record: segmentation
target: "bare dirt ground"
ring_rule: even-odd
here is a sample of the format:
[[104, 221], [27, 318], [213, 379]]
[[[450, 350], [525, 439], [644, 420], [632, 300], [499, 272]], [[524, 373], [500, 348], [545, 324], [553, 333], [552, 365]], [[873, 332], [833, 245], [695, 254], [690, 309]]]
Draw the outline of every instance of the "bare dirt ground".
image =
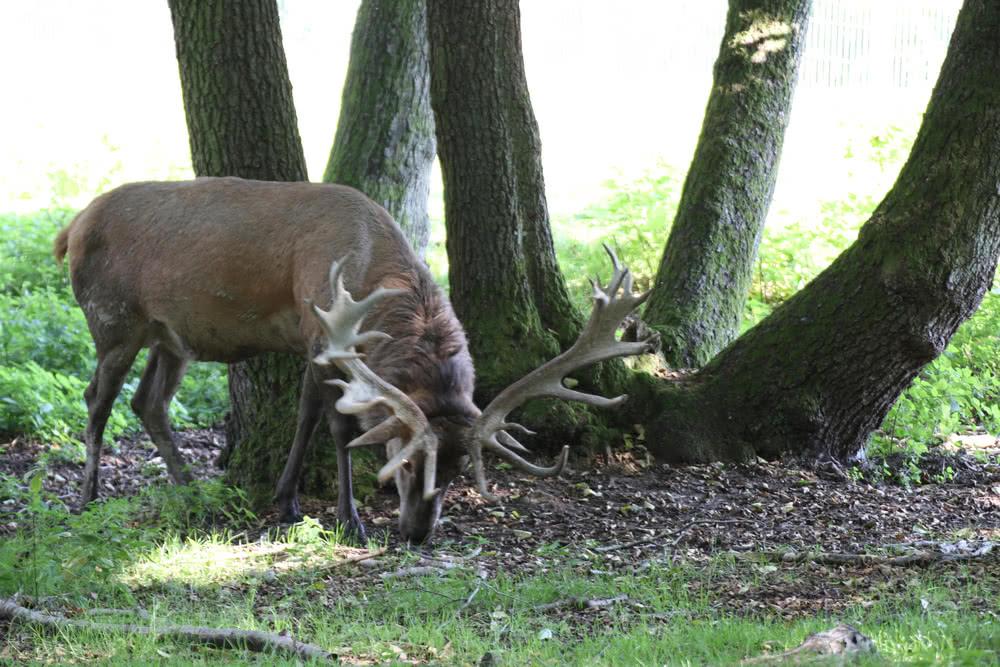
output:
[[[567, 545], [599, 555], [604, 570], [636, 571], [665, 560], [699, 564], [722, 552], [752, 556], [759, 564], [771, 557], [795, 576], [768, 578], [765, 583], [748, 588], [744, 577], [715, 576], [694, 585], [717, 601], [718, 612], [743, 615], [778, 614], [787, 619], [820, 613], [833, 614], [870, 597], [876, 589], [888, 597], [905, 589], [908, 567], [933, 567], [958, 584], [970, 577], [1000, 579], [1000, 560], [991, 545], [1000, 540], [1000, 470], [996, 441], [981, 442], [978, 456], [938, 447], [920, 461], [922, 483], [905, 486], [856, 481], [834, 464], [820, 471], [805, 469], [792, 461], [758, 462], [747, 465], [664, 466], [635, 451], [575, 460], [558, 479], [532, 480], [510, 471], [493, 470], [490, 475], [504, 501], [499, 505], [487, 504], [461, 477], [448, 493], [444, 516], [430, 548], [469, 552], [477, 543], [485, 546], [476, 563], [488, 577], [502, 570], [520, 575], [545, 572], [554, 560], [540, 556], [542, 545]], [[128, 495], [166, 477], [148, 440], [138, 437], [124, 441], [102, 458], [102, 495]], [[391, 486], [364, 500], [359, 510], [371, 537], [387, 537], [391, 547], [400, 544], [393, 513], [399, 503]], [[184, 454], [202, 479], [220, 474], [213, 463], [223, 443], [220, 432], [194, 431], [182, 434]], [[82, 464], [52, 464], [43, 486], [70, 504], [78, 493]], [[34, 465], [40, 445], [13, 440], [0, 460], [0, 472], [19, 477]], [[17, 530], [18, 501], [0, 498], [0, 538]], [[303, 511], [333, 526], [333, 502], [304, 498]], [[256, 526], [247, 531], [250, 540], [278, 524], [274, 509], [262, 513]], [[982, 613], [993, 614], [994, 601], [982, 600]], [[346, 586], [358, 586], [359, 579], [344, 577]], [[799, 560], [808, 553], [816, 557], [804, 566]], [[877, 554], [876, 560], [853, 556]]]

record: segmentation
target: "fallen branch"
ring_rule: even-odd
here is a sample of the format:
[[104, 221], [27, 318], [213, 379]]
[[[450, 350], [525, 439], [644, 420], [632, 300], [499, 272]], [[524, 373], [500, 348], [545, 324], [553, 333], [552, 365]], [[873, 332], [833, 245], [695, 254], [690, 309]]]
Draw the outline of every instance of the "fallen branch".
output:
[[535, 612], [542, 611], [549, 611], [554, 609], [571, 608], [578, 610], [597, 609], [603, 607], [612, 605], [619, 602], [626, 602], [629, 598], [625, 595], [620, 595], [612, 598], [600, 599], [586, 599], [573, 596], [565, 599], [532, 607], [531, 611]]
[[442, 567], [426, 566], [412, 566], [414, 567], [402, 568], [392, 572], [384, 572], [379, 575], [382, 579], [397, 578], [412, 576], [422, 576], [435, 574], [440, 575], [445, 574], [446, 569]]
[[676, 547], [684, 533], [694, 526], [701, 524], [721, 524], [744, 523], [753, 521], [749, 519], [731, 519], [727, 520], [719, 519], [703, 519], [693, 521], [681, 528], [662, 531], [649, 537], [622, 544], [597, 547], [593, 550], [599, 552], [605, 552], [619, 550], [659, 541], [671, 535], [678, 535], [671, 546]]
[[134, 610], [122, 609], [94, 608], [81, 610], [77, 613], [88, 615], [129, 615], [141, 618], [147, 618], [150, 616], [149, 612], [142, 609], [132, 609]]
[[346, 558], [324, 566], [322, 569], [329, 570], [353, 563], [356, 563], [374, 558], [384, 554], [388, 549], [388, 547], [384, 547], [373, 551]]
[[932, 551], [920, 551], [897, 556], [884, 556], [872, 554], [817, 552], [773, 551], [771, 552], [733, 552], [732, 555], [741, 560], [759, 560], [771, 562], [796, 563], [812, 562], [823, 565], [850, 565], [867, 566], [876, 565], [895, 566], [928, 565], [945, 562], [967, 561], [984, 556], [988, 553], [950, 554]]
[[321, 660], [335, 662], [337, 657], [318, 647], [297, 641], [288, 634], [276, 634], [252, 630], [224, 629], [194, 626], [167, 626], [159, 628], [127, 624], [94, 623], [57, 617], [30, 610], [3, 598], [0, 602], [0, 618], [34, 624], [53, 629], [61, 629], [69, 627], [108, 632], [120, 632], [178, 639], [217, 646], [263, 652], [271, 650], [292, 654], [303, 660]]

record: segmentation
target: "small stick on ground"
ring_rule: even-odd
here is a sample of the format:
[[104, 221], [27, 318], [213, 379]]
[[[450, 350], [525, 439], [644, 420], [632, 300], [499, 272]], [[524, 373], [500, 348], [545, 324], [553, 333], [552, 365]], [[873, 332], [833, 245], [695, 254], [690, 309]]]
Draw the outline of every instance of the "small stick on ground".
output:
[[572, 608], [580, 610], [591, 609], [597, 609], [603, 607], [612, 605], [619, 602], [624, 602], [628, 600], [627, 595], [620, 595], [612, 598], [602, 599], [586, 599], [573, 596], [565, 599], [532, 607], [530, 610], [534, 612], [565, 608]]
[[337, 657], [314, 645], [299, 642], [289, 635], [269, 633], [260, 631], [192, 626], [168, 626], [157, 628], [128, 624], [91, 623], [86, 621], [65, 619], [30, 610], [4, 598], [0, 603], [0, 618], [38, 625], [51, 629], [61, 629], [69, 627], [109, 632], [118, 632], [166, 637], [223, 647], [263, 652], [271, 650], [292, 654], [303, 660], [319, 660], [335, 662]]
[[989, 552], [970, 554], [950, 554], [928, 551], [922, 551], [896, 556], [884, 556], [873, 554], [838, 553], [828, 552], [815, 552], [776, 551], [772, 552], [739, 552], [735, 557], [743, 559], [759, 559], [772, 562], [794, 563], [811, 562], [823, 565], [875, 565], [898, 566], [929, 565], [943, 562], [966, 561], [986, 556]]
[[457, 609], [452, 617], [445, 621], [439, 626], [439, 630], [445, 627], [461, 614], [462, 611], [468, 607], [479, 592], [481, 588], [481, 585], [476, 587], [461, 606]]
[[622, 544], [597, 547], [593, 550], [599, 552], [605, 552], [619, 550], [659, 541], [672, 535], [677, 535], [677, 537], [671, 546], [676, 547], [684, 533], [694, 526], [701, 524], [720, 524], [747, 523], [751, 521], [750, 519], [731, 519], [727, 520], [719, 519], [706, 519], [693, 521], [681, 528], [662, 531], [649, 537]]
[[401, 568], [395, 571], [380, 574], [381, 579], [399, 578], [403, 577], [433, 575], [431, 574], [442, 575], [447, 572], [443, 567], [423, 566], [415, 566], [407, 568]]
[[80, 610], [80, 613], [87, 615], [130, 615], [142, 618], [148, 618], [150, 613], [142, 609], [132, 609], [134, 610], [124, 609], [94, 608], [90, 609]]
[[337, 568], [346, 565], [359, 562], [380, 556], [387, 552], [388, 547], [384, 547], [373, 551], [349, 557], [339, 561], [324, 566], [323, 569], [328, 570]]

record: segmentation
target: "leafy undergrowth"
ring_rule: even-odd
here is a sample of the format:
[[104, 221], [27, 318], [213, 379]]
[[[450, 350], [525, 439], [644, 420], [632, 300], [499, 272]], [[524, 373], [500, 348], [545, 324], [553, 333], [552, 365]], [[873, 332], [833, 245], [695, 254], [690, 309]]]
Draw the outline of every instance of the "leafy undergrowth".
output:
[[[449, 491], [446, 516], [432, 546], [401, 546], [391, 518], [397, 502], [390, 489], [365, 499], [360, 509], [373, 541], [363, 546], [345, 546], [332, 528], [331, 502], [308, 500], [303, 504], [311, 519], [290, 529], [279, 529], [273, 513], [251, 516], [238, 495], [207, 479], [196, 494], [164, 485], [164, 472], [142, 452], [149, 444], [133, 440], [121, 446], [106, 474], [125, 497], [98, 505], [79, 515], [68, 514], [58, 496], [70, 501], [78, 490], [75, 464], [59, 463], [39, 471], [37, 445], [15, 442], [2, 460], [0, 570], [0, 598], [20, 593], [19, 604], [70, 618], [158, 627], [182, 624], [282, 632], [336, 654], [342, 664], [626, 664], [727, 664], [796, 646], [809, 634], [846, 620], [873, 639], [880, 653], [859, 664], [997, 664], [1000, 570], [993, 545], [1000, 537], [1000, 470], [994, 443], [976, 456], [944, 451], [923, 457], [922, 485], [869, 484], [836, 468], [810, 473], [790, 461], [739, 466], [665, 466], [646, 460], [635, 449], [612, 460], [582, 460], [557, 480], [526, 480], [508, 470], [491, 471], [503, 503], [490, 506], [463, 483]], [[104, 631], [64, 630], [52, 634], [25, 624], [0, 622], [0, 661], [93, 664], [301, 664], [296, 658]], [[212, 433], [186, 437], [187, 456], [209, 462], [219, 443]], [[953, 469], [948, 483], [933, 483], [944, 465]], [[211, 466], [199, 466], [200, 477], [212, 478]]]

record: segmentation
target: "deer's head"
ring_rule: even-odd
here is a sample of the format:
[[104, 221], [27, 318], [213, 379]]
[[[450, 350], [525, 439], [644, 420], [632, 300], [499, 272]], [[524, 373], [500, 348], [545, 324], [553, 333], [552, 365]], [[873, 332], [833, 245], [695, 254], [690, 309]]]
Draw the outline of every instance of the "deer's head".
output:
[[[335, 407], [344, 414], [360, 414], [380, 407], [367, 430], [348, 444], [349, 448], [386, 443], [388, 460], [377, 475], [381, 483], [394, 479], [401, 499], [399, 528], [404, 538], [420, 542], [431, 533], [439, 518], [445, 491], [466, 465], [471, 463], [480, 495], [494, 503], [497, 499], [489, 490], [482, 452], [491, 452], [523, 472], [540, 477], [556, 476], [566, 463], [569, 447], [564, 447], [558, 461], [550, 467], [535, 466], [518, 454], [529, 452], [510, 432], [532, 434], [527, 428], [505, 420], [511, 411], [532, 398], [553, 397], [604, 407], [619, 405], [627, 396], [610, 399], [569, 389], [563, 383], [564, 378], [576, 369], [611, 358], [645, 353], [655, 349], [654, 337], [638, 342], [619, 342], [614, 335], [621, 321], [645, 300], [649, 294], [632, 295], [632, 275], [619, 262], [613, 251], [605, 245], [613, 266], [613, 274], [606, 287], [593, 280], [593, 309], [589, 320], [575, 345], [505, 389], [481, 413], [471, 401], [471, 385], [466, 388], [464, 376], [454, 383], [438, 383], [455, 391], [424, 392], [418, 387], [408, 393], [381, 378], [366, 365], [356, 348], [377, 343], [389, 337], [381, 331], [359, 331], [363, 319], [381, 300], [401, 294], [400, 290], [379, 288], [356, 303], [343, 285], [344, 259], [331, 265], [330, 280], [333, 299], [329, 312], [313, 306], [328, 341], [325, 349], [314, 359], [318, 364], [335, 363], [349, 380], [330, 380], [344, 391]], [[440, 372], [449, 372], [445, 364]]]

